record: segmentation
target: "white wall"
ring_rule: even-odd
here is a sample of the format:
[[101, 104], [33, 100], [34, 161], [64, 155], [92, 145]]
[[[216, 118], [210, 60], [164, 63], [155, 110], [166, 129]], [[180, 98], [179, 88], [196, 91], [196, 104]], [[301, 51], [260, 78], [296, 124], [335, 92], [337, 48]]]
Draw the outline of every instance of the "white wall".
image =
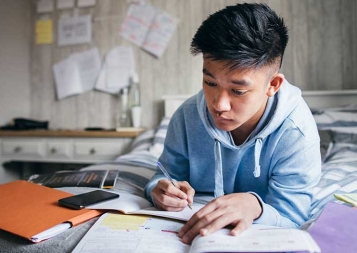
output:
[[[31, 18], [31, 2], [26, 0], [1, 0], [0, 5], [0, 125], [7, 124], [13, 117], [29, 117], [30, 113], [30, 70], [29, 66], [30, 60], [30, 44], [32, 19]], [[18, 173], [5, 170], [2, 166], [1, 153], [0, 155], [0, 183], [10, 181], [18, 178]]]

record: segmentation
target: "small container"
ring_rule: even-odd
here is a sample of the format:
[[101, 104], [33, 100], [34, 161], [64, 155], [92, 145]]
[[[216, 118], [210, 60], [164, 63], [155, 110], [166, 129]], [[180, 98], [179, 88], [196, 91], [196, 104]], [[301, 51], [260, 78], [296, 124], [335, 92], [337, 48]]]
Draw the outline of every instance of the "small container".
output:
[[131, 122], [133, 127], [140, 127], [141, 125], [141, 116], [142, 112], [140, 100], [140, 92], [139, 79], [137, 73], [136, 73], [131, 77], [130, 82], [130, 88], [129, 101], [131, 112]]
[[119, 127], [130, 127], [129, 111], [128, 96], [128, 91], [129, 91], [127, 87], [126, 87], [122, 89], [121, 89], [119, 94], [120, 100], [120, 104], [121, 104], [120, 108], [119, 121]]

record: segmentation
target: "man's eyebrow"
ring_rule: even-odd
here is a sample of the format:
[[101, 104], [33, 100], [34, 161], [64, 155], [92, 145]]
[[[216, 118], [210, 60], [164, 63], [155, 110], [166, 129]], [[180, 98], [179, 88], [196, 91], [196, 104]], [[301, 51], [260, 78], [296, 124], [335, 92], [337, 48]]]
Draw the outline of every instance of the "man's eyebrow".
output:
[[203, 71], [202, 69], [203, 74], [210, 76], [210, 77], [214, 78], [213, 74], [210, 73], [207, 69], [203, 68]]
[[[231, 80], [231, 83], [238, 85], [245, 86], [249, 86], [252, 84], [249, 81], [245, 80]], [[207, 69], [203, 68], [203, 71], [202, 71], [204, 75], [207, 75], [213, 78], [215, 78]]]
[[234, 80], [230, 81], [234, 84], [235, 84], [243, 86], [250, 86], [251, 84], [249, 81], [245, 80]]

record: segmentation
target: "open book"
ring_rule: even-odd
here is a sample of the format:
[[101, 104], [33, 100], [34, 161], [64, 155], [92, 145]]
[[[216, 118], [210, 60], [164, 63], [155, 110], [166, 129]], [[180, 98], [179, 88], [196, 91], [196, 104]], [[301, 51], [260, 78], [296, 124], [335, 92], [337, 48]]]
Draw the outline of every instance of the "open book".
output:
[[147, 252], [164, 253], [168, 252], [179, 253], [225, 252], [294, 252], [298, 251], [313, 252], [320, 252], [319, 248], [306, 231], [295, 229], [288, 229], [258, 225], [253, 225], [247, 230], [237, 237], [231, 236], [228, 229], [222, 229], [208, 236], [197, 236], [194, 240], [191, 245], [183, 244], [177, 234], [184, 224], [184, 222], [158, 217], [134, 215], [124, 215], [116, 213], [106, 213], [100, 217], [78, 244], [72, 253], [78, 253], [102, 251], [111, 252], [120, 249], [124, 252]]
[[185, 221], [189, 220], [193, 214], [203, 207], [212, 197], [204, 196], [200, 197], [196, 197], [194, 201], [191, 206], [192, 210], [186, 207], [183, 211], [179, 212], [161, 211], [156, 208], [147, 200], [141, 197], [131, 194], [120, 192], [120, 198], [93, 205], [87, 207], [87, 209], [102, 210], [113, 210], [118, 211], [124, 214], [136, 214], [149, 215], [167, 218], [178, 220]]

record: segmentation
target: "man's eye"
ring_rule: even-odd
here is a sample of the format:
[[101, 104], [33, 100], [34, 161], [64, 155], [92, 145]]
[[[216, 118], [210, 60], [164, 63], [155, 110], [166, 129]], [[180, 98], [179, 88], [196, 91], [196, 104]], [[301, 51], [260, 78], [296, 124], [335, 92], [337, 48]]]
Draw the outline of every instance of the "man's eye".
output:
[[244, 95], [246, 92], [247, 91], [235, 90], [234, 89], [232, 90], [234, 94], [235, 93], [237, 95]]
[[204, 81], [205, 83], [206, 84], [211, 87], [216, 86], [216, 83], [208, 82], [209, 81]]

